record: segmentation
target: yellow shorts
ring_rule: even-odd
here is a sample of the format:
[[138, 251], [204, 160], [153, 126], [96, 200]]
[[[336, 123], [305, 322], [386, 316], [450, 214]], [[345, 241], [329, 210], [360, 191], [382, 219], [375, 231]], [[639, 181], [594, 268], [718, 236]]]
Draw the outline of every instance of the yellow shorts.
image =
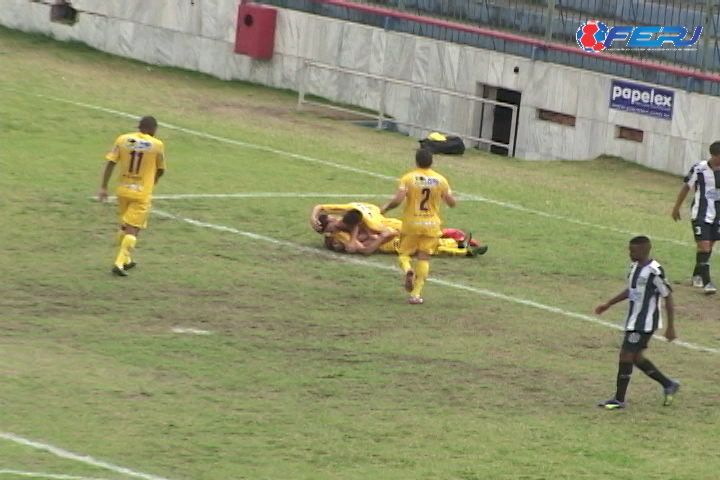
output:
[[379, 251], [383, 253], [388, 253], [397, 254], [399, 249], [400, 241], [399, 237], [396, 237], [380, 245]]
[[400, 239], [400, 243], [397, 254], [411, 256], [418, 252], [425, 253], [429, 255], [434, 255], [437, 251], [439, 244], [440, 238], [436, 236], [410, 235], [402, 235]]
[[140, 200], [119, 196], [117, 197], [118, 207], [118, 211], [121, 224], [135, 227], [143, 229], [147, 227], [147, 219], [150, 212], [151, 202], [148, 200]]

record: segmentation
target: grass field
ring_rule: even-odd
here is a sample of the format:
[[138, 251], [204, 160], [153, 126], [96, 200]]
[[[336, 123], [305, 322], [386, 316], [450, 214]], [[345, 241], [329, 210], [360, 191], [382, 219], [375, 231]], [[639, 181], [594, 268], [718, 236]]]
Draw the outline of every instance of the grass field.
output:
[[[90, 478], [159, 480], [309, 479], [717, 480], [720, 458], [717, 446], [720, 343], [718, 298], [706, 298], [686, 285], [694, 258], [688, 222], [673, 223], [669, 216], [680, 179], [610, 159], [587, 162], [528, 162], [470, 152], [461, 158], [437, 157], [435, 166], [450, 179], [462, 202], [446, 214], [446, 225], [471, 230], [491, 247], [486, 257], [434, 259], [429, 283], [423, 307], [407, 306], [393, 256], [355, 257], [325, 253], [306, 219], [313, 204], [359, 200], [382, 202], [394, 191], [393, 179], [411, 167], [415, 140], [355, 126], [327, 116], [294, 112], [295, 95], [244, 84], [221, 82], [199, 74], [152, 67], [46, 39], [0, 30], [1, 216], [0, 349], [0, 480], [16, 479], [34, 472]], [[628, 411], [606, 413], [593, 406], [613, 393], [620, 332], [596, 321], [591, 309], [622, 290], [628, 261], [626, 243], [635, 231], [655, 238], [654, 254], [674, 281], [680, 339], [705, 350], [655, 340], [648, 355], [669, 375], [683, 381], [683, 390], [673, 407], [661, 408], [660, 387], [637, 372], [630, 387]], [[110, 276], [116, 226], [113, 205], [94, 203], [105, 152], [116, 135], [132, 130], [142, 114], [153, 114], [166, 123], [157, 134], [167, 144], [169, 168], [157, 195], [261, 194], [265, 196], [160, 199], [135, 253], [140, 265], [124, 280]], [[618, 305], [601, 320], [620, 325], [624, 308]], [[207, 335], [175, 333], [173, 328], [205, 329]], [[50, 445], [84, 456], [77, 458], [42, 446]]]

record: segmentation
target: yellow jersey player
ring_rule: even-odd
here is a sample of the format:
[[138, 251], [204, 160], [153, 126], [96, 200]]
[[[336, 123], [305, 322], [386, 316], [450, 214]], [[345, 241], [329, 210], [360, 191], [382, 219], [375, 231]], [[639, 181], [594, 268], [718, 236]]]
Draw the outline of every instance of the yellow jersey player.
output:
[[[358, 236], [362, 230], [366, 233], [387, 236], [393, 233], [389, 228], [385, 226], [385, 218], [380, 212], [380, 207], [374, 204], [359, 202], [344, 204], [332, 204], [316, 205], [311, 212], [310, 222], [312, 227], [316, 232], [330, 234], [340, 231], [350, 232], [351, 239], [348, 248], [351, 252], [360, 247]], [[319, 216], [323, 214], [342, 215], [341, 219], [333, 216], [327, 217], [330, 223], [320, 229]], [[394, 232], [399, 235], [399, 230]]]
[[107, 161], [103, 174], [101, 186], [98, 195], [98, 201], [107, 200], [107, 187], [117, 164], [120, 168], [116, 192], [121, 226], [118, 235], [119, 249], [112, 270], [113, 275], [128, 276], [126, 271], [137, 265], [131, 258], [131, 251], [135, 247], [140, 229], [146, 228], [150, 209], [153, 189], [165, 171], [166, 166], [163, 142], [155, 138], [158, 123], [154, 117], [147, 116], [140, 119], [138, 131], [118, 136], [111, 150], [105, 157]]
[[[399, 262], [404, 274], [405, 289], [410, 293], [409, 304], [423, 304], [421, 292], [429, 272], [429, 261], [432, 254], [437, 251], [439, 239], [442, 233], [441, 228], [440, 207], [443, 202], [450, 207], [457, 205], [447, 180], [440, 174], [431, 169], [432, 163], [432, 152], [426, 149], [418, 149], [415, 156], [417, 168], [401, 177], [398, 188], [393, 198], [380, 209], [382, 214], [406, 201], [401, 218], [402, 224], [400, 243], [398, 250]], [[411, 264], [412, 255], [417, 255], [417, 264], [414, 270]]]

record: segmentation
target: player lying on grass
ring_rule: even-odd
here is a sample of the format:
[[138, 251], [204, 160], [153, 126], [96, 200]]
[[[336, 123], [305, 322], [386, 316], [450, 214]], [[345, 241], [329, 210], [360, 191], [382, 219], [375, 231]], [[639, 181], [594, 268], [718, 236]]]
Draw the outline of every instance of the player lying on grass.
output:
[[[358, 253], [369, 255], [376, 252], [397, 254], [400, 242], [399, 233], [402, 227], [402, 222], [398, 219], [384, 217], [382, 221], [383, 231], [379, 234], [368, 232], [361, 226], [357, 231], [356, 238], [352, 239], [352, 234], [346, 230], [354, 228], [345, 224], [343, 220], [323, 213], [317, 217], [317, 221], [319, 233], [325, 234], [324, 244], [328, 249], [339, 252]], [[440, 256], [462, 256], [473, 257], [484, 254], [488, 250], [488, 246], [480, 246], [478, 240], [472, 239], [472, 235], [457, 229], [443, 229], [437, 250], [432, 254]]]

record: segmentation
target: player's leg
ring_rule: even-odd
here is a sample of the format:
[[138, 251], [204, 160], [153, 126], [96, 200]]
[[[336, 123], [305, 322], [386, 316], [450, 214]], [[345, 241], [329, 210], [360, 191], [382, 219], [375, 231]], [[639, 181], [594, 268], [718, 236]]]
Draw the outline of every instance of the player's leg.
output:
[[452, 238], [448, 237], [449, 238], [440, 238], [438, 242], [438, 246], [436, 252], [432, 255], [443, 256], [470, 256], [471, 251], [466, 248], [459, 248], [458, 241]]
[[412, 267], [411, 260], [417, 249], [417, 237], [409, 235], [401, 235], [398, 250], [398, 260], [404, 275], [404, 284], [406, 291], [410, 292], [414, 288], [415, 272]]
[[420, 238], [417, 248], [417, 264], [415, 274], [415, 282], [411, 294], [410, 303], [423, 303], [421, 295], [425, 282], [429, 274], [430, 268], [430, 259], [432, 254], [437, 251], [438, 247], [439, 237], [434, 237], [425, 236]]
[[637, 353], [641, 351], [640, 345], [641, 339], [641, 333], [637, 332], [625, 332], [625, 337], [620, 351], [617, 375], [616, 380], [616, 392], [613, 398], [597, 405], [606, 409], [621, 409], [626, 408], [625, 400], [626, 394], [631, 378], [634, 364]]
[[717, 292], [711, 279], [709, 261], [711, 256], [714, 236], [716, 234], [712, 225], [702, 222], [697, 222], [693, 224], [693, 231], [696, 242], [696, 264], [693, 273], [693, 286], [702, 287], [707, 295]]
[[[655, 367], [655, 365], [646, 358], [641, 351], [635, 357], [634, 365], [642, 371], [648, 376], [660, 384], [663, 388], [663, 392], [665, 397], [663, 405], [668, 406], [672, 403], [674, 396], [680, 389], [680, 383], [667, 377]], [[647, 337], [640, 341], [644, 343], [644, 349], [646, 348], [652, 334], [645, 334]]]
[[124, 214], [123, 221], [125, 234], [119, 247], [112, 271], [115, 275], [122, 276], [126, 276], [126, 264], [131, 268], [137, 265], [132, 260], [131, 255], [132, 251], [136, 245], [140, 229], [146, 227], [150, 206], [149, 202], [137, 201], [130, 201]]

